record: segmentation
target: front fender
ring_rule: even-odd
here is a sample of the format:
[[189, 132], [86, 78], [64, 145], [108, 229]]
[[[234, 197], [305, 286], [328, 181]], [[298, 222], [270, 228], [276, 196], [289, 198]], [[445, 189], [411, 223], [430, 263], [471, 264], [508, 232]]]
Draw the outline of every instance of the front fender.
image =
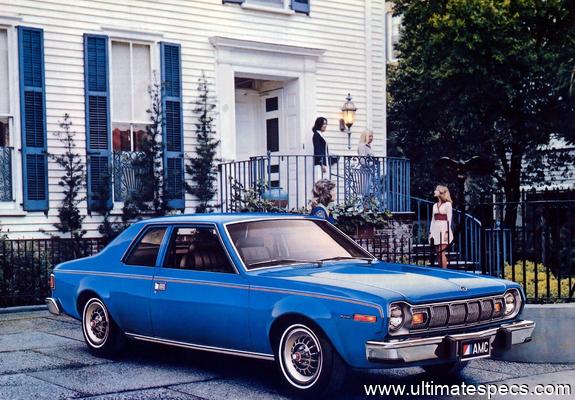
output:
[[[252, 320], [251, 329], [254, 351], [272, 354], [271, 340], [272, 328], [277, 320], [299, 316], [312, 320], [322, 331], [347, 364], [353, 367], [364, 367], [366, 362], [365, 353], [365, 342], [383, 337], [382, 330], [384, 319], [372, 306], [331, 298], [327, 298], [289, 294], [281, 296], [275, 295], [275, 301], [269, 303], [269, 310], [264, 304], [270, 300], [269, 294], [262, 295], [255, 292], [252, 297]], [[353, 314], [377, 315], [378, 319], [375, 323], [358, 322], [353, 320]]]

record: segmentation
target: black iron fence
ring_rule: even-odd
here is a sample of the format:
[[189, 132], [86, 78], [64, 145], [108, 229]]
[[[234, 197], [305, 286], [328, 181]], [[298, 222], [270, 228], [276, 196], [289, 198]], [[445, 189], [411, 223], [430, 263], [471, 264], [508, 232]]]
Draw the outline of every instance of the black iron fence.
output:
[[481, 220], [484, 230], [482, 271], [486, 274], [501, 277], [521, 283], [525, 289], [529, 302], [570, 302], [575, 300], [575, 200], [574, 192], [550, 192], [523, 192], [519, 202], [501, 202], [497, 195], [493, 197], [495, 201], [476, 205], [472, 207], [471, 213]]
[[64, 239], [36, 239], [16, 240], [0, 239], [0, 308], [4, 307], [22, 305], [41, 304], [46, 296], [50, 294], [49, 281], [49, 276], [54, 266], [62, 262], [95, 254], [103, 248], [105, 242], [101, 239], [85, 239], [80, 240]]

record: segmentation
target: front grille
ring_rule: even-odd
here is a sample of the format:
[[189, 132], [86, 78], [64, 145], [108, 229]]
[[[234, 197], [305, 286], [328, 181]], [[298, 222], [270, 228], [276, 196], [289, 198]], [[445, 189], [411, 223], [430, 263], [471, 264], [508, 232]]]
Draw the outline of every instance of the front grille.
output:
[[[430, 330], [434, 329], [465, 325], [477, 324], [491, 321], [503, 317], [503, 308], [504, 302], [502, 296], [495, 297], [476, 300], [456, 301], [447, 303], [435, 304], [431, 304], [427, 306], [418, 306], [412, 311], [427, 309], [429, 310], [429, 320], [426, 326], [416, 326], [412, 327], [411, 331], [420, 331], [424, 329]], [[497, 312], [494, 305], [499, 302], [499, 309]]]

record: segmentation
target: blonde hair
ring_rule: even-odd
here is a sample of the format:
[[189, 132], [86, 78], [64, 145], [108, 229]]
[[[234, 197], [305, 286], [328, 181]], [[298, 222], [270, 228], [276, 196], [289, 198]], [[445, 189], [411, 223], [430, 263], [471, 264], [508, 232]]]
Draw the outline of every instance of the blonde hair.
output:
[[366, 129], [361, 133], [359, 141], [359, 144], [366, 144], [368, 143], [368, 139], [370, 135], [373, 135], [373, 131]]
[[450, 195], [449, 189], [446, 186], [442, 185], [438, 185], [435, 189], [439, 191], [439, 197], [442, 202], [448, 202], [452, 203], [452, 199]]

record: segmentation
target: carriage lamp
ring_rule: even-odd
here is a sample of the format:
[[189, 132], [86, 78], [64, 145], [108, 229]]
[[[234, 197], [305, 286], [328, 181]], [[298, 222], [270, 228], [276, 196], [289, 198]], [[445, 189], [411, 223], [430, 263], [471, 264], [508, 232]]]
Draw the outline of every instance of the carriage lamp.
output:
[[348, 137], [348, 149], [351, 149], [351, 128], [355, 121], [355, 116], [357, 109], [352, 100], [350, 93], [347, 94], [346, 100], [341, 109], [342, 115], [341, 113], [342, 118], [340, 120], [340, 130], [347, 133]]

